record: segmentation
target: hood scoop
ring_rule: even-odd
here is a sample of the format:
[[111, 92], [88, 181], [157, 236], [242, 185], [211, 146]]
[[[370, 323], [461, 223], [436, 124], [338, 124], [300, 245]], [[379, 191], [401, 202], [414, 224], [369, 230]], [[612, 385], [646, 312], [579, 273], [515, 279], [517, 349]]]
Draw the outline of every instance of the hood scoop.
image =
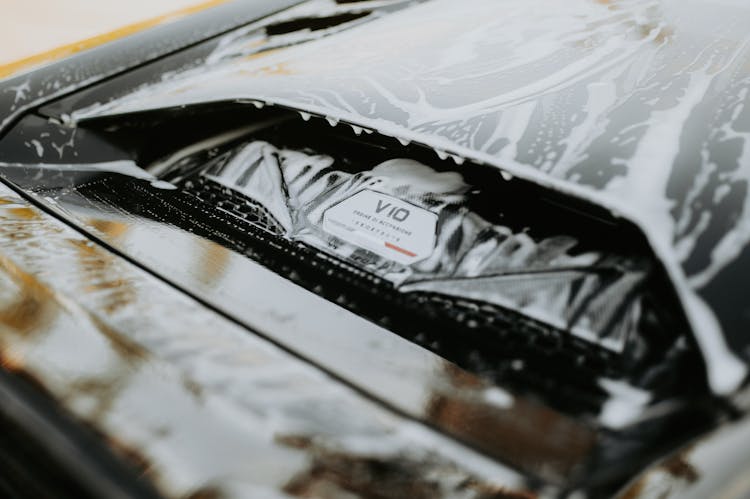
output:
[[164, 172], [164, 180], [181, 183], [182, 187], [202, 199], [220, 199], [218, 206], [236, 217], [248, 220], [248, 208], [255, 212], [250, 222], [286, 240], [301, 242], [336, 257], [391, 284], [398, 292], [437, 295], [452, 299], [514, 310], [615, 352], [622, 353], [641, 319], [643, 300], [640, 292], [650, 275], [651, 262], [641, 255], [627, 255], [596, 248], [560, 229], [547, 231], [501, 218], [506, 217], [507, 181], [480, 191], [466, 183], [461, 173], [437, 170], [410, 158], [389, 159], [363, 171], [348, 171], [331, 156], [277, 147], [265, 141], [250, 141], [221, 155], [195, 174], [185, 177], [181, 170]]
[[211, 108], [199, 107], [91, 121], [84, 127], [67, 128], [30, 116], [24, 127], [56, 144], [65, 140], [76, 143], [56, 158], [56, 149], [42, 143], [44, 158], [24, 146], [27, 136], [7, 136], [6, 144], [18, 142], [17, 155], [5, 158], [4, 176], [25, 189], [87, 214], [91, 204], [138, 219], [141, 226], [162, 222], [218, 243], [249, 258], [293, 282], [471, 371], [519, 390], [533, 392], [558, 408], [597, 414], [608, 394], [602, 380], [619, 380], [653, 394], [650, 400], [687, 396], [686, 387], [706, 389], [704, 367], [678, 299], [666, 273], [640, 229], [604, 209], [505, 174], [491, 166], [442, 158], [429, 147], [318, 120], [300, 120], [298, 112], [227, 104]]

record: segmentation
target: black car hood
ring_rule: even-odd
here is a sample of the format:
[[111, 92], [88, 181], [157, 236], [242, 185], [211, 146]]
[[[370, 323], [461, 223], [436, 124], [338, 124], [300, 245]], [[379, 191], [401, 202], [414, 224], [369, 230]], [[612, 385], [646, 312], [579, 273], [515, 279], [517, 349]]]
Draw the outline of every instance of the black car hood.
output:
[[[750, 199], [747, 188], [750, 177], [750, 111], [746, 107], [750, 85], [750, 53], [748, 32], [750, 8], [741, 1], [659, 0], [550, 2], [545, 0], [469, 1], [432, 0], [359, 24], [347, 30], [307, 37], [304, 42], [274, 47], [251, 30], [226, 36], [204, 66], [168, 75], [162, 80], [115, 101], [81, 110], [72, 117], [79, 119], [214, 101], [243, 100], [286, 106], [327, 118], [333, 126], [340, 121], [432, 147], [440, 154], [494, 165], [510, 173], [595, 202], [638, 223], [668, 269], [707, 360], [710, 381], [716, 393], [733, 391], [745, 377], [747, 367], [735, 357], [746, 354], [750, 286], [743, 277], [750, 263]], [[316, 7], [313, 1], [300, 9]]]

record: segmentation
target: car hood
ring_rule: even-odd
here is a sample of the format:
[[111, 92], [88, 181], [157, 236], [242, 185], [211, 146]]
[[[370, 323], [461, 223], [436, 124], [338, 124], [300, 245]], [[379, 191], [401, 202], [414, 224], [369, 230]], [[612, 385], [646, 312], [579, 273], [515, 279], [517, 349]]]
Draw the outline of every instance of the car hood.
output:
[[750, 307], [750, 284], [742, 277], [750, 267], [750, 196], [750, 110], [747, 106], [750, 87], [749, 6], [740, 1], [669, 0], [575, 1], [525, 0], [432, 0], [360, 23], [346, 30], [323, 30], [299, 43], [269, 44], [270, 35], [248, 30], [226, 36], [204, 66], [168, 75], [132, 94], [75, 112], [73, 120], [214, 101], [249, 100], [258, 105], [280, 105], [327, 118], [332, 125], [342, 122], [433, 147], [439, 154], [494, 165], [511, 174], [596, 202], [639, 224], [668, 269], [707, 360], [710, 381], [716, 392], [734, 391], [745, 376], [746, 329]]

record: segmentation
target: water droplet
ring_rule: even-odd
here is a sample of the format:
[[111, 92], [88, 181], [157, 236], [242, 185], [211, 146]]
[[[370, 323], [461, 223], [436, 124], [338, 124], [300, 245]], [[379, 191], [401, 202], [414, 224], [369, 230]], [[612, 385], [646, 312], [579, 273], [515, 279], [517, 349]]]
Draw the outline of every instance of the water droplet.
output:
[[308, 121], [311, 119], [311, 114], [306, 112], [301, 112], [299, 113], [303, 121], [307, 122]]
[[410, 140], [401, 138], [396, 139], [399, 141], [401, 145], [405, 147], [409, 145], [411, 142]]
[[337, 118], [331, 117], [326, 117], [326, 121], [333, 127], [334, 127], [338, 125], [339, 121]]
[[513, 179], [514, 178], [512, 174], [508, 173], [507, 171], [501, 170], [500, 173], [503, 179], [504, 179], [507, 181], [509, 181]]

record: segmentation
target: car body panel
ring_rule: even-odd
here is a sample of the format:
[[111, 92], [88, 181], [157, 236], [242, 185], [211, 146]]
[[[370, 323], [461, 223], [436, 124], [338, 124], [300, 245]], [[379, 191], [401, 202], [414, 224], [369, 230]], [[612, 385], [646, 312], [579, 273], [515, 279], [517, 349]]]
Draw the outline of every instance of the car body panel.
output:
[[[725, 396], [736, 389], [745, 371], [740, 323], [719, 312], [724, 335], [706, 305], [725, 299], [728, 288], [741, 301], [743, 283], [709, 293], [725, 271], [741, 277], [741, 258], [721, 260], [717, 276], [702, 282], [687, 257], [719, 251], [724, 235], [741, 250], [744, 217], [722, 215], [743, 201], [715, 184], [727, 180], [706, 162], [697, 167], [699, 175], [682, 165], [680, 147], [659, 158], [643, 151], [677, 133], [680, 142], [708, 114], [703, 107], [719, 101], [730, 117], [724, 133], [740, 132], [744, 122], [744, 32], [735, 25], [747, 11], [744, 6], [722, 1], [713, 13], [727, 39], [698, 32], [669, 1], [574, 2], [564, 7], [548, 1], [467, 2], [473, 9], [438, 0], [424, 3], [395, 0], [348, 2], [313, 0], [227, 34], [193, 44], [288, 4], [240, 1], [104, 46], [0, 84], [3, 144], [17, 147], [1, 157], [27, 156], [31, 161], [2, 163], [2, 177], [11, 186], [0, 191], [0, 270], [7, 313], [1, 317], [4, 369], [31, 379], [81, 423], [96, 431], [116, 454], [136, 465], [163, 495], [378, 495], [440, 497], [551, 497], [581, 488], [595, 496], [612, 490], [596, 488], [613, 477], [616, 484], [671, 448], [667, 445], [638, 456], [636, 443], [661, 438], [666, 424], [683, 441], [735, 411], [727, 400], [696, 400], [692, 427], [670, 426], [671, 405], [644, 407], [644, 394], [613, 382], [599, 414], [577, 417], [551, 407], [541, 398], [504, 389], [345, 309], [347, 297], [329, 301], [264, 267], [235, 234], [204, 225], [193, 207], [174, 202], [165, 186], [131, 161], [77, 163], [80, 145], [97, 143], [86, 122], [133, 112], [229, 101], [250, 108], [291, 109], [304, 121], [316, 115], [357, 135], [370, 132], [418, 142], [468, 169], [482, 162], [570, 196], [590, 200], [638, 223], [668, 268], [706, 356], [715, 390]], [[691, 63], [676, 56], [707, 39], [713, 48]], [[625, 427], [611, 429], [602, 423], [605, 410], [627, 415]], [[705, 148], [726, 159], [729, 145], [711, 135]], [[731, 186], [741, 192], [746, 161], [740, 154]], [[671, 12], [688, 28], [674, 31], [659, 21]], [[683, 232], [697, 205], [708, 220]], [[480, 64], [504, 59], [514, 62], [499, 73]], [[717, 240], [713, 224], [723, 217], [732, 223]], [[664, 88], [676, 74], [686, 73], [682, 88]], [[544, 10], [544, 33], [529, 21]], [[705, 12], [705, 1], [686, 4], [689, 12]], [[348, 21], [319, 28], [343, 12]], [[734, 145], [744, 152], [745, 136], [732, 135]], [[217, 460], [216, 441], [232, 451]], [[556, 56], [579, 69], [576, 73], [559, 66]], [[611, 157], [601, 152], [602, 143], [615, 145]], [[706, 405], [718, 418], [704, 422]], [[503, 80], [511, 87], [499, 92], [495, 82]], [[165, 45], [148, 46], [162, 36]]]
[[[596, 202], [639, 224], [667, 266], [709, 363], [709, 375], [716, 392], [729, 393], [744, 379], [746, 368], [735, 356], [745, 354], [747, 308], [741, 269], [746, 268], [749, 212], [747, 207], [748, 115], [745, 107], [750, 83], [746, 27], [750, 9], [736, 2], [600, 1], [580, 0], [572, 3], [474, 0], [467, 3], [434, 0], [353, 27], [284, 48], [265, 51], [255, 35], [229, 35], [202, 67], [169, 76], [163, 81], [109, 104], [78, 111], [76, 119], [199, 103], [241, 99], [285, 106], [429, 145], [441, 153], [496, 165], [511, 173]], [[709, 33], [693, 20], [707, 16], [716, 29]]]
[[[359, 493], [388, 485], [396, 496], [410, 490], [418, 497], [476, 497], [506, 489], [524, 493], [525, 478], [407, 417], [372, 402], [352, 389], [235, 324], [97, 244], [3, 187], [0, 192], [0, 278], [3, 282], [0, 317], [3, 368], [38, 382], [64, 409], [99, 433], [119, 456], [138, 468], [165, 497], [184, 497], [204, 493], [272, 497], [303, 495], [310, 490], [341, 489]], [[422, 402], [426, 408], [441, 392], [461, 407], [483, 402], [486, 389], [470, 375], [442, 367], [435, 356], [435, 368], [424, 376]], [[184, 263], [210, 280], [223, 278], [222, 261], [231, 266], [224, 248], [202, 243]], [[450, 394], [450, 379], [465, 377], [468, 384], [461, 401]], [[270, 315], [270, 319], [283, 327], [294, 318]], [[391, 467], [390, 477], [376, 478], [378, 466]], [[358, 477], [346, 475], [347, 466], [361, 466]], [[109, 221], [108, 230], [129, 232], [115, 221]]]
[[745, 445], [750, 437], [750, 424], [746, 418], [726, 425], [707, 435], [703, 436], [667, 458], [655, 464], [624, 489], [619, 496], [623, 499], [635, 498], [646, 499], [670, 499], [674, 498], [697, 499], [716, 497], [724, 499], [739, 499], [748, 497], [750, 486], [747, 470], [750, 465]]

